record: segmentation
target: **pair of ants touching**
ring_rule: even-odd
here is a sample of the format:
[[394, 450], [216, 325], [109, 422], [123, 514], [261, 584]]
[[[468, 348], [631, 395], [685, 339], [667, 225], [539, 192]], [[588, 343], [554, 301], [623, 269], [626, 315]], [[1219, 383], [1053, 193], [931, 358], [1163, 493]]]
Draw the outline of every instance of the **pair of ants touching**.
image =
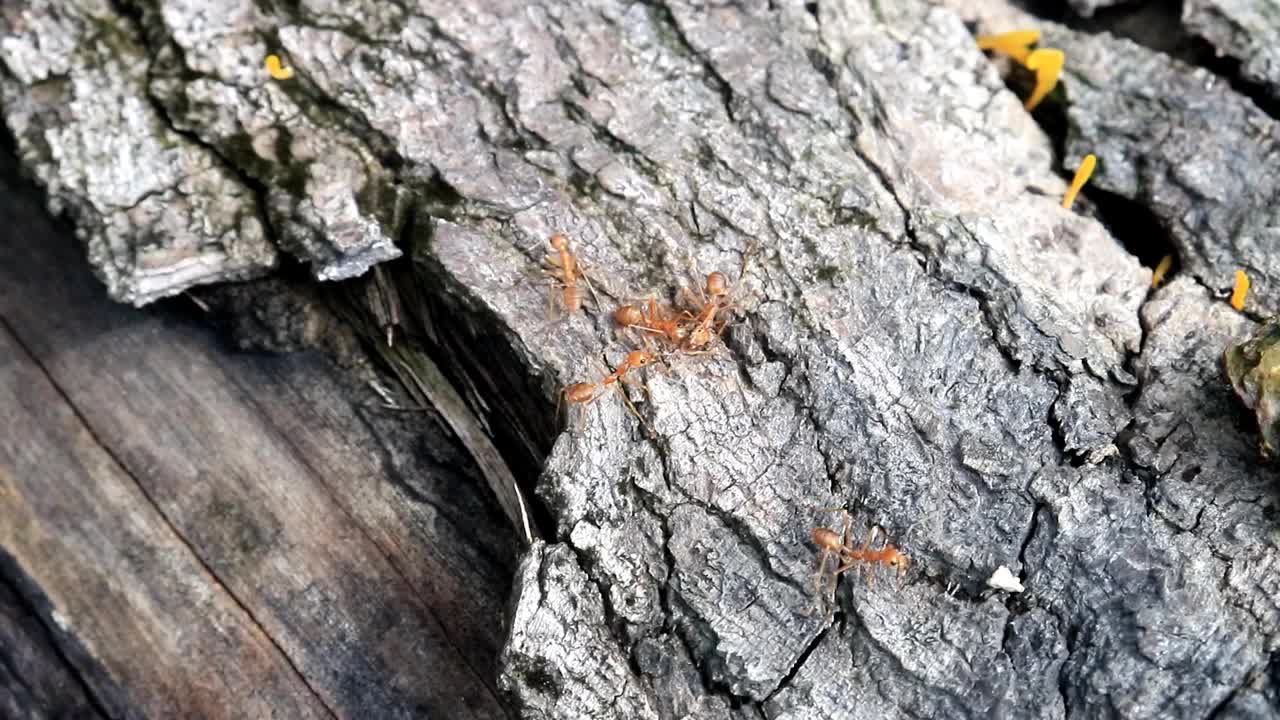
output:
[[[645, 303], [622, 305], [613, 314], [613, 319], [624, 331], [637, 333], [646, 349], [631, 351], [617, 368], [595, 383], [579, 382], [564, 388], [564, 400], [570, 405], [584, 405], [592, 402], [610, 390], [619, 387], [627, 374], [676, 354], [704, 354], [728, 324], [727, 315], [735, 308], [728, 300], [728, 280], [722, 272], [709, 273], [696, 297], [687, 288], [681, 289], [675, 305], [664, 305], [651, 296]], [[549, 240], [551, 251], [547, 257], [548, 273], [555, 291], [548, 301], [558, 295], [566, 313], [571, 315], [581, 309], [583, 285], [595, 293], [565, 235], [555, 234]]]
[[825, 509], [825, 511], [842, 513], [844, 519], [842, 533], [823, 527], [814, 528], [811, 534], [812, 540], [820, 552], [819, 566], [815, 578], [815, 591], [820, 601], [834, 594], [839, 575], [851, 569], [858, 573], [863, 565], [869, 566], [868, 583], [873, 583], [874, 571], [880, 567], [886, 567], [895, 571], [901, 583], [911, 562], [909, 556], [887, 541], [877, 550], [872, 547], [877, 534], [884, 531], [878, 526], [872, 525], [863, 544], [859, 548], [853, 544], [850, 537], [850, 517], [848, 512], [842, 509]]
[[685, 287], [680, 294], [686, 308], [682, 310], [661, 305], [652, 297], [643, 305], [624, 305], [615, 311], [614, 320], [622, 328], [641, 332], [646, 340], [655, 339], [669, 352], [702, 353], [727, 325], [725, 317], [734, 307], [727, 302], [728, 281], [725, 275], [717, 271], [707, 275], [699, 298], [695, 300]]

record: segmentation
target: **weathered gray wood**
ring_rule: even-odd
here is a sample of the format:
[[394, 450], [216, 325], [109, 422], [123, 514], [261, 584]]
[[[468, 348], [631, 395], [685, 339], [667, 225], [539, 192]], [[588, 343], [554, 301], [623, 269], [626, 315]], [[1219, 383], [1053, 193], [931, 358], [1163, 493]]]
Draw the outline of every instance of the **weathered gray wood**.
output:
[[515, 547], [510, 531], [471, 463], [430, 412], [388, 411], [375, 394], [316, 356], [252, 357], [220, 350], [211, 334], [169, 314], [145, 316], [105, 304], [101, 289], [84, 271], [65, 228], [56, 231], [29, 189], [9, 175], [0, 220], [7, 229], [0, 268], [0, 425], [0, 546], [29, 580], [34, 601], [102, 705], [116, 716], [376, 716], [503, 717], [493, 691], [503, 603]]
[[115, 717], [155, 717], [185, 714], [224, 715], [226, 697], [242, 696], [242, 711], [252, 714], [282, 711], [302, 717], [326, 717], [329, 713], [238, 600], [225, 590], [149, 501], [140, 486], [99, 441], [40, 366], [6, 327], [0, 334], [0, 403], [8, 431], [0, 439], [0, 545], [37, 588], [47, 622], [60, 634], [65, 647], [81, 647], [92, 666], [79, 669], [100, 703]]

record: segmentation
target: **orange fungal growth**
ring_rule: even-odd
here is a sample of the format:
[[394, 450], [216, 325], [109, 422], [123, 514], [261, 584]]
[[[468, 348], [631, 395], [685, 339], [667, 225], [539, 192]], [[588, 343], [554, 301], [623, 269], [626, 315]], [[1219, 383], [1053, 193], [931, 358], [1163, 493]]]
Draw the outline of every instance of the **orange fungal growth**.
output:
[[277, 80], [287, 80], [292, 78], [294, 74], [293, 69], [282, 66], [281, 59], [276, 54], [268, 54], [265, 59], [265, 65], [271, 77]]
[[978, 49], [998, 51], [1011, 57], [1021, 63], [1025, 64], [1028, 56], [1031, 52], [1030, 46], [1038, 42], [1041, 33], [1037, 30], [1019, 30], [992, 35], [982, 36], [977, 38]]
[[1081, 163], [1075, 174], [1068, 190], [1064, 196], [1061, 205], [1065, 209], [1070, 209], [1080, 191], [1091, 176], [1097, 164], [1097, 160], [1096, 156], [1092, 154], [1087, 154]]
[[1173, 262], [1173, 255], [1166, 255], [1160, 260], [1153, 273], [1151, 283], [1152, 288], [1158, 287], [1165, 277], [1172, 266]]
[[1235, 283], [1230, 302], [1233, 308], [1238, 311], [1243, 311], [1245, 302], [1250, 286], [1250, 281], [1246, 273], [1242, 270], [1237, 270], [1235, 274]]
[[1024, 63], [1027, 68], [1035, 73], [1036, 81], [1034, 89], [1031, 95], [1026, 101], [1024, 106], [1027, 111], [1031, 111], [1057, 86], [1065, 60], [1065, 55], [1062, 50], [1041, 48], [1033, 51], [1028, 55]]

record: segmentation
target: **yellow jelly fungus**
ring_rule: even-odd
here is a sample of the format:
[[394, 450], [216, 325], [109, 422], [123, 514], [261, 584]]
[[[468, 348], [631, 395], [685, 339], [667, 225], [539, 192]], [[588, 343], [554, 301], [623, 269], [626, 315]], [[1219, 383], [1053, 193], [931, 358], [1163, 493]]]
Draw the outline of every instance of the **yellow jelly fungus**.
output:
[[1039, 41], [1040, 35], [1039, 30], [1019, 30], [993, 35], [981, 36], [976, 39], [980, 50], [994, 50], [1005, 54], [1024, 64], [1031, 51], [1029, 46]]
[[265, 59], [266, 67], [271, 77], [277, 80], [287, 80], [293, 77], [294, 71], [290, 68], [282, 67], [280, 58], [274, 54], [269, 54]]
[[1246, 273], [1242, 270], [1237, 270], [1235, 274], [1235, 284], [1230, 302], [1233, 308], [1239, 311], [1243, 310], [1247, 294], [1250, 288], [1250, 281]]
[[1091, 176], [1096, 166], [1097, 161], [1096, 156], [1092, 154], [1087, 154], [1076, 172], [1068, 190], [1064, 196], [1061, 205], [1065, 209], [1071, 208], [1079, 192]]
[[1057, 85], [1065, 60], [1065, 55], [1061, 50], [1040, 48], [1033, 51], [1026, 57], [1025, 66], [1034, 72], [1036, 77], [1035, 87], [1031, 95], [1026, 101], [1024, 106], [1027, 111], [1033, 110]]
[[1173, 255], [1166, 255], [1160, 260], [1153, 273], [1151, 283], [1151, 288], [1156, 288], [1164, 279], [1173, 264]]

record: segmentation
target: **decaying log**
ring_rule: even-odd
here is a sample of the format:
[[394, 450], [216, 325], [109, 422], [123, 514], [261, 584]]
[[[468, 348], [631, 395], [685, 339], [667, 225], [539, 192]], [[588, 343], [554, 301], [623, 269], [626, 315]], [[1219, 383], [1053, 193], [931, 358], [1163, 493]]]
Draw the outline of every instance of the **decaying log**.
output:
[[378, 716], [507, 717], [495, 690], [502, 612], [514, 560], [514, 537], [475, 469], [431, 411], [386, 410], [380, 397], [319, 357], [256, 358], [215, 350], [210, 334], [168, 315], [145, 317], [107, 304], [65, 228], [55, 229], [10, 167], [5, 174], [0, 217], [6, 228], [0, 278], [0, 486], [0, 714], [6, 717], [82, 717], [96, 710], [108, 717], [289, 717]]
[[[1249, 313], [1275, 311], [1274, 177], [1275, 120], [1213, 76], [1131, 42], [1044, 25], [1046, 43], [1067, 50], [1065, 86], [1049, 103], [1068, 119], [1064, 159], [974, 43], [970, 26], [996, 32], [1036, 21], [997, 0], [700, 3], [318, 2], [284, 5], [227, 0], [214, 9], [154, 0], [54, 13], [38, 0], [5, 16], [6, 116], [25, 162], [86, 228], [92, 258], [119, 298], [136, 299], [91, 248], [167, 232], [109, 202], [120, 184], [81, 182], [102, 160], [46, 131], [115, 136], [122, 122], [92, 114], [53, 115], [46, 107], [106, 89], [140, 107], [140, 148], [162, 137], [254, 192], [224, 195], [237, 209], [199, 224], [221, 237], [228, 218], [257, 218], [274, 245], [327, 278], [326, 264], [401, 252], [436, 353], [508, 454], [529, 461], [553, 442], [536, 489], [548, 542], [533, 544], [516, 570], [498, 683], [524, 718], [1135, 717], [1273, 716], [1280, 671], [1275, 467], [1259, 464], [1256, 430], [1221, 375], [1221, 351], [1256, 325], [1222, 301], [1227, 276], [1243, 266], [1256, 277]], [[666, 303], [712, 268], [729, 274], [738, 319], [706, 355], [677, 354], [639, 374], [623, 400], [616, 392], [552, 418], [563, 386], [604, 377], [638, 342], [610, 322], [617, 304], [654, 295]], [[1153, 292], [1152, 275], [1085, 203], [1064, 211], [1059, 171], [1089, 151], [1103, 159], [1094, 185], [1157, 219], [1185, 270]], [[299, 625], [262, 623], [305, 679], [327, 683], [320, 619], [296, 574], [214, 558], [205, 562], [244, 604], [301, 606]], [[845, 508], [859, 537], [874, 525], [914, 560], [904, 580], [847, 577], [830, 599], [815, 590], [812, 528], [838, 526]], [[581, 314], [551, 313], [540, 265], [553, 231], [571, 236], [595, 289]], [[387, 563], [395, 531], [339, 546], [316, 571], [321, 579]], [[449, 629], [411, 619], [395, 629], [369, 673], [387, 687], [408, 688], [390, 658]], [[183, 535], [199, 527], [193, 502], [138, 480]], [[398, 513], [395, 498], [353, 498], [325, 526]], [[267, 496], [251, 517], [287, 541], [306, 536], [298, 518], [269, 514], [281, 499]], [[413, 575], [397, 586], [351, 591], [416, 613]], [[136, 72], [104, 81], [86, 53], [129, 59]], [[373, 694], [318, 698], [340, 715], [383, 700]], [[295, 76], [275, 81], [260, 66], [268, 51], [280, 54]], [[118, 49], [83, 34], [101, 23], [116, 29]], [[274, 552], [256, 535], [235, 546], [254, 556]], [[296, 502], [334, 486], [309, 476]], [[181, 195], [198, 211], [211, 190]]]

